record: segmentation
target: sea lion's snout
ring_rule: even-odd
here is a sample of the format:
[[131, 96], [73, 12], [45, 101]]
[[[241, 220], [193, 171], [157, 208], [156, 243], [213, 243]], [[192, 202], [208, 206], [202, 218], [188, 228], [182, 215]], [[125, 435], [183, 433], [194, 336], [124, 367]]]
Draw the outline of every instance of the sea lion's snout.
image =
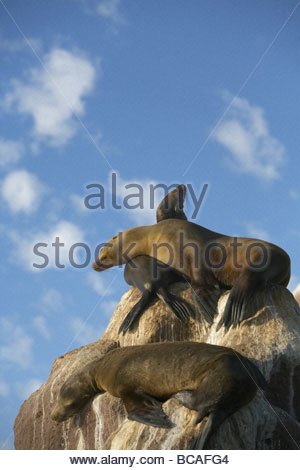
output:
[[96, 259], [93, 264], [92, 266], [95, 271], [100, 272], [103, 270], [103, 265], [97, 260], [99, 259]]
[[51, 415], [50, 415], [52, 420], [57, 422], [61, 422], [65, 419], [63, 415], [56, 409], [58, 408], [54, 408], [51, 413]]
[[106, 264], [102, 263], [101, 262], [98, 257], [94, 262], [92, 266], [95, 271], [100, 272], [104, 271], [104, 270], [108, 269], [114, 265], [110, 264]]

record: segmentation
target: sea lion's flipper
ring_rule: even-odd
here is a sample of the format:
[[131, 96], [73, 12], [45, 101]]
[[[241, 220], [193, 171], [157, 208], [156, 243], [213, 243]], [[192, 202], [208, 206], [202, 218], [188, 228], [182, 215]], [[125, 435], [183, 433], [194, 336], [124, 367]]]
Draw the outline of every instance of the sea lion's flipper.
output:
[[248, 271], [244, 271], [240, 277], [233, 286], [229, 295], [222, 318], [217, 326], [217, 332], [223, 325], [227, 331], [232, 326], [236, 327], [239, 323], [247, 318], [251, 315], [247, 310], [249, 302], [257, 290], [262, 284], [260, 277], [257, 272]]
[[200, 435], [195, 438], [191, 443], [190, 448], [192, 450], [203, 450], [208, 448], [207, 445], [209, 440], [212, 435], [224, 420], [226, 415], [223, 411], [219, 410], [211, 413], [208, 418]]
[[207, 323], [212, 324], [214, 320], [214, 318], [218, 311], [218, 301], [220, 296], [222, 292], [219, 287], [211, 286], [202, 286], [200, 287], [193, 287], [193, 298], [196, 305], [201, 315]]
[[181, 184], [174, 190], [166, 195], [157, 208], [156, 215], [157, 223], [165, 219], [174, 218], [188, 220], [183, 210], [186, 193], [186, 188], [184, 184]]
[[118, 333], [119, 335], [122, 331], [124, 335], [126, 331], [133, 326], [133, 325], [141, 316], [145, 310], [148, 306], [154, 295], [152, 292], [146, 291], [142, 294], [142, 295], [141, 299], [137, 302], [127, 315], [123, 321], [119, 329]]
[[128, 419], [137, 421], [154, 427], [171, 428], [175, 426], [164, 412], [162, 408], [162, 403], [151, 396], [139, 390], [138, 390], [126, 395], [120, 397], [122, 398], [128, 415]]
[[157, 295], [171, 310], [179, 320], [183, 322], [188, 320], [190, 317], [195, 318], [195, 314], [194, 311], [188, 302], [178, 296], [172, 294], [162, 287], [157, 290]]

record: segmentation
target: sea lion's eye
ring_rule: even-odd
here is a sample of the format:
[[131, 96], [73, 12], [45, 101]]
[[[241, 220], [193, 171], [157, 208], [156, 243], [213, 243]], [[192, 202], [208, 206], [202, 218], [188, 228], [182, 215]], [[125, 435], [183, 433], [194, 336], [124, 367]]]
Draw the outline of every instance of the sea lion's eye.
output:
[[111, 239], [114, 240], [118, 237], [116, 236], [115, 236]]

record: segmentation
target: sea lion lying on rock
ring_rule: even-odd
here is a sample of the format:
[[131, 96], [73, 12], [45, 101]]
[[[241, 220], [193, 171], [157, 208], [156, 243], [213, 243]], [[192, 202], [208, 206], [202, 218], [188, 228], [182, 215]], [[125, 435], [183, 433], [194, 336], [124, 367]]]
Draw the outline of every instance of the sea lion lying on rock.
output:
[[54, 408], [51, 415], [54, 420], [63, 421], [77, 413], [95, 394], [107, 392], [123, 400], [129, 419], [153, 426], [167, 428], [174, 426], [162, 409], [162, 403], [173, 397], [186, 407], [198, 412], [195, 424], [208, 417], [201, 435], [192, 443], [193, 448], [202, 449], [207, 447], [209, 439], [214, 432], [225, 419], [253, 399], [258, 388], [266, 388], [266, 382], [258, 368], [248, 359], [230, 348], [202, 343], [192, 342], [166, 342], [124, 347], [111, 350], [98, 360], [92, 362], [68, 379], [61, 388]]

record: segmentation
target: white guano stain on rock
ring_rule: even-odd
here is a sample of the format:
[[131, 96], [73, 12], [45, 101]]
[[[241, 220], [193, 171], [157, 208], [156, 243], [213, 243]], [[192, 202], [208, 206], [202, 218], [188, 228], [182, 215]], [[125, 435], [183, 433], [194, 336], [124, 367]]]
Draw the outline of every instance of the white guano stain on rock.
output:
[[[167, 341], [195, 341], [231, 347], [252, 360], [260, 369], [271, 385], [265, 396], [259, 392], [254, 400], [226, 420], [210, 440], [210, 449], [296, 449], [293, 439], [300, 442], [299, 409], [300, 383], [295, 376], [295, 368], [300, 366], [300, 310], [292, 295], [284, 287], [271, 286], [257, 293], [250, 306], [252, 317], [244, 321], [239, 327], [216, 331], [216, 327], [224, 310], [229, 293], [224, 293], [219, 300], [218, 309], [213, 325], [207, 325], [201, 321], [200, 315], [196, 312], [196, 319], [183, 324], [175, 316], [161, 301], [153, 303], [141, 317], [137, 326], [125, 335], [118, 335], [118, 330], [124, 318], [140, 297], [139, 291], [133, 288], [124, 294], [111, 318], [108, 326], [100, 340], [70, 352], [55, 360], [49, 377], [45, 384], [23, 404], [15, 422], [15, 444], [17, 449], [154, 449], [187, 449], [190, 443], [202, 430], [204, 422], [194, 426], [196, 412], [186, 409], [173, 398], [164, 403], [164, 411], [177, 426], [171, 429], [154, 428], [127, 419], [121, 400], [113, 397], [106, 398], [107, 394], [96, 397], [87, 405], [82, 413], [84, 420], [71, 418], [63, 423], [54, 423], [49, 416], [60, 387], [69, 376], [89, 362], [102, 355], [112, 343], [119, 341], [121, 346]], [[176, 284], [171, 287], [171, 291], [193, 304], [191, 289], [182, 290], [182, 285]], [[284, 410], [288, 400], [291, 405], [290, 415]]]

